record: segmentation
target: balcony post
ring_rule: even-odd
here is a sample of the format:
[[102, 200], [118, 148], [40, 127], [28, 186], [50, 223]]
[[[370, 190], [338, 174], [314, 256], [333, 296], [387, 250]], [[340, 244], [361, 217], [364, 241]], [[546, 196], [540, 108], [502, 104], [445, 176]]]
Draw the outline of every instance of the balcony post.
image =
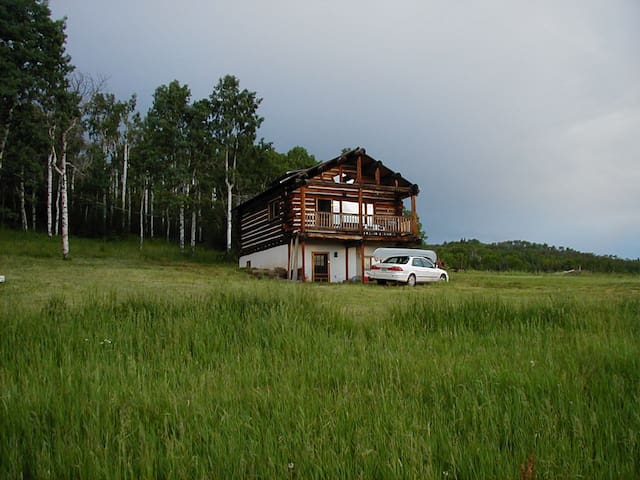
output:
[[360, 244], [360, 267], [362, 283], [366, 282], [365, 281], [365, 244], [363, 240]]
[[416, 196], [412, 194], [411, 199], [411, 230], [413, 235], [417, 237], [418, 235], [417, 219], [416, 200]]
[[304, 232], [306, 228], [306, 219], [305, 202], [306, 204], [305, 195], [305, 187], [304, 185], [300, 187], [301, 203], [301, 231]]
[[[358, 219], [359, 217], [358, 224], [359, 231], [362, 235], [363, 231], [363, 220], [362, 215], [363, 217], [362, 206], [363, 201], [362, 192], [362, 188], [358, 186], [358, 213], [359, 211]], [[358, 157], [359, 159], [362, 157]]]

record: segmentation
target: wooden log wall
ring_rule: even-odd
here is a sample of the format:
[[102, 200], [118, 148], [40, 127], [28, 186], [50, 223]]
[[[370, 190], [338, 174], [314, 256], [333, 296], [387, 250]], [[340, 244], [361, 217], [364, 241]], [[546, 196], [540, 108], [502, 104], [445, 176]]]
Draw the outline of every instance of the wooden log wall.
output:
[[[242, 212], [240, 219], [240, 244], [241, 254], [246, 254], [262, 250], [287, 243], [288, 238], [283, 227], [284, 212], [286, 211], [283, 200], [279, 198], [273, 198], [269, 201], [267, 201], [252, 209]], [[278, 202], [277, 214], [274, 218], [270, 218], [269, 206], [273, 201]]]
[[[241, 254], [247, 254], [287, 243], [293, 232], [305, 231], [304, 214], [312, 215], [318, 211], [318, 200], [337, 201], [347, 201], [356, 203], [374, 204], [374, 216], [402, 217], [403, 213], [403, 205], [402, 198], [412, 196], [410, 187], [398, 187], [397, 181], [388, 176], [383, 184], [376, 164], [363, 166], [358, 162], [354, 164], [343, 164], [323, 172], [291, 192], [285, 191], [274, 192], [273, 196], [253, 205], [242, 212], [240, 220], [240, 240]], [[278, 218], [270, 218], [269, 204], [274, 201], [279, 201]], [[415, 198], [411, 207], [415, 209]], [[356, 182], [359, 176], [360, 183]]]

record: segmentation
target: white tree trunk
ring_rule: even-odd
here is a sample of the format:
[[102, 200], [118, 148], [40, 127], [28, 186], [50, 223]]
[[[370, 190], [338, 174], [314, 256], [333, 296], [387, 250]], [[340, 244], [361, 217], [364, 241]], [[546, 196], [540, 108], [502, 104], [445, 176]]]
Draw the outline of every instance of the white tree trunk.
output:
[[[127, 177], [128, 168], [129, 152], [129, 147], [127, 142], [125, 141], [123, 149], [123, 166], [121, 184], [122, 187], [121, 192], [121, 201], [123, 214], [122, 217], [122, 229], [124, 232], [125, 226], [125, 216], [124, 214], [126, 206], [126, 199]], [[129, 206], [129, 213], [131, 208]]]
[[[69, 221], [68, 216], [69, 212], [68, 207], [67, 182], [67, 176], [65, 171], [62, 176], [61, 183], [61, 231], [62, 251], [63, 259], [68, 259], [70, 250], [69, 243]], [[64, 167], [64, 160], [62, 164]]]
[[[68, 135], [75, 125], [78, 119], [74, 119], [68, 127], [62, 134], [61, 139], [61, 149], [60, 164], [52, 163], [52, 167], [58, 175], [59, 183], [58, 193], [59, 201], [59, 206], [56, 210], [56, 235], [58, 230], [58, 223], [60, 223], [62, 250], [63, 259], [69, 258], [69, 227], [68, 214], [69, 210], [68, 205], [68, 190], [67, 167], [67, 159]], [[53, 158], [56, 158], [54, 146], [53, 148]], [[50, 133], [51, 139], [54, 136]], [[60, 216], [60, 222], [57, 221]]]
[[[26, 211], [25, 193], [25, 189], [24, 178], [22, 177], [20, 178], [19, 187], [20, 209], [21, 214], [22, 228], [23, 231], [28, 231], [28, 223]], [[24, 167], [21, 172], [24, 174]]]
[[[192, 201], [191, 210], [191, 222], [190, 241], [190, 245], [192, 253], [195, 252], [196, 244], [197, 220], [197, 211]], [[187, 189], [188, 195], [192, 195], [192, 191], [195, 189], [196, 183], [196, 172], [195, 169], [192, 173], [191, 186], [191, 190]]]
[[59, 235], [60, 223], [60, 190], [61, 180], [62, 179], [58, 178], [56, 193], [55, 206], [55, 216], [54, 233], [55, 237]]
[[227, 241], [226, 250], [228, 254], [231, 250], [232, 246], [232, 196], [233, 184], [231, 180], [231, 174], [229, 166], [229, 154], [228, 149], [225, 154], [225, 182], [227, 189], [227, 237], [226, 235]]
[[196, 234], [197, 228], [196, 230], [197, 222], [197, 213], [195, 209], [195, 207], [192, 211], [191, 220], [191, 233], [190, 244], [192, 253], [195, 252], [196, 244]]
[[170, 240], [170, 226], [171, 222], [169, 214], [169, 209], [167, 208], [165, 212], [166, 212], [166, 241], [169, 242]]
[[104, 234], [106, 234], [107, 228], [107, 216], [108, 212], [107, 199], [107, 194], [106, 190], [104, 191], [103, 192], [103, 197], [102, 201], [103, 205], [103, 216], [102, 214], [103, 220], [103, 228]]
[[17, 102], [15, 100], [12, 105], [9, 109], [6, 124], [3, 126], [4, 130], [2, 138], [0, 142], [0, 170], [2, 167], [4, 152], [9, 134], [12, 116], [14, 110]]
[[[117, 169], [113, 171], [112, 177], [111, 194], [110, 196], [112, 200], [110, 206], [110, 213], [109, 226], [111, 230], [114, 226], [114, 216], [119, 208], [119, 204], [118, 199], [120, 190], [119, 189], [119, 175]], [[124, 210], [120, 213], [124, 216]]]
[[55, 160], [55, 151], [53, 147], [48, 157], [47, 168], [47, 232], [49, 237], [52, 237], [52, 227], [53, 219], [52, 214], [53, 192], [53, 164]]
[[179, 241], [180, 251], [184, 253], [185, 239], [185, 228], [184, 207], [184, 203], [181, 203], [179, 210]]
[[145, 219], [148, 217], [149, 213], [149, 190], [147, 186], [147, 182], [145, 182], [144, 195], [144, 215]]
[[128, 198], [127, 219], [127, 228], [126, 233], [129, 233], [131, 229], [131, 224], [132, 204], [132, 199], [131, 190], [129, 187]]
[[150, 238], [153, 239], [154, 237], [154, 194], [153, 190], [151, 190], [150, 197]]
[[112, 197], [114, 200], [113, 204], [114, 203], [115, 203], [117, 207], [117, 199], [119, 192], [120, 189], [119, 184], [119, 177], [118, 173], [117, 168], [117, 166], [113, 173], [112, 178], [113, 183], [112, 186]]
[[69, 164], [69, 169], [71, 173], [70, 180], [69, 190], [71, 198], [70, 202], [73, 202], [73, 196], [75, 189], [75, 175], [76, 171], [75, 167], [71, 164]]
[[139, 224], [140, 230], [140, 250], [142, 250], [144, 239], [144, 205], [145, 201], [144, 200], [147, 190], [146, 186], [145, 186], [143, 195], [141, 196], [140, 205], [140, 226]]
[[68, 209], [67, 186], [67, 171], [66, 167], [67, 159], [67, 135], [72, 127], [68, 127], [70, 128], [64, 132], [62, 138], [62, 148], [60, 164], [61, 186], [60, 185], [61, 203], [61, 225], [62, 251], [63, 259], [68, 259], [69, 255], [69, 234]]
[[36, 188], [32, 187], [31, 198], [32, 219], [32, 229], [35, 233], [36, 229], [36, 196], [35, 189]]
[[233, 186], [230, 182], [226, 181], [227, 189], [227, 229], [226, 236], [227, 240], [226, 251], [229, 253], [232, 247], [232, 221], [231, 217], [232, 211], [232, 190]]
[[198, 205], [199, 205], [197, 214], [198, 222], [198, 240], [201, 244], [203, 240], [201, 221], [202, 222], [201, 196], [201, 192], [199, 190], [198, 195]]

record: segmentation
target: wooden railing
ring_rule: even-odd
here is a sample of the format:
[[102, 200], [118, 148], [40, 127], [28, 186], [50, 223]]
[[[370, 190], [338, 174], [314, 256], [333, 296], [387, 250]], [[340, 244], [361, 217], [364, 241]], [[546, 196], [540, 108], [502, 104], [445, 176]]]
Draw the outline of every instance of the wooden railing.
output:
[[412, 222], [410, 217], [398, 216], [363, 215], [361, 221], [359, 215], [355, 214], [345, 214], [325, 212], [305, 212], [305, 228], [310, 229], [331, 231], [360, 232], [365, 235], [379, 235], [412, 234]]

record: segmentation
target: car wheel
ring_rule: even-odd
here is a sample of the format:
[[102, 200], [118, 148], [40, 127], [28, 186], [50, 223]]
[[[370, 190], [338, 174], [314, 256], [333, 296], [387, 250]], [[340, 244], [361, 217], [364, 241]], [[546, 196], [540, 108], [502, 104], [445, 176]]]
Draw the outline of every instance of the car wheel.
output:
[[448, 281], [447, 280], [446, 275], [442, 274], [440, 277], [439, 281], [444, 282]]
[[407, 285], [413, 287], [416, 285], [416, 278], [414, 274], [410, 274], [410, 275], [407, 280]]

